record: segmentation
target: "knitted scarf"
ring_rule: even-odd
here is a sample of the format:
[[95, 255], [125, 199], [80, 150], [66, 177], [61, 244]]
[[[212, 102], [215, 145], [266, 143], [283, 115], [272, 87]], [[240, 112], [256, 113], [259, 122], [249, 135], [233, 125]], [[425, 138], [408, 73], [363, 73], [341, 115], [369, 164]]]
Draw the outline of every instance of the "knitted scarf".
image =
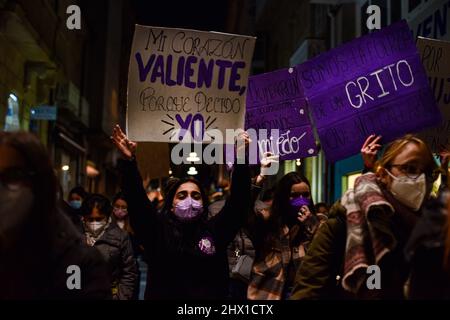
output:
[[376, 227], [380, 215], [392, 215], [395, 211], [393, 206], [388, 201], [377, 183], [376, 175], [372, 173], [366, 173], [358, 178], [355, 182], [355, 188], [347, 191], [343, 196], [341, 200], [341, 204], [346, 210], [347, 237], [344, 264], [344, 274], [342, 284], [344, 289], [353, 293], [357, 293], [367, 276], [366, 271], [367, 267], [374, 264], [378, 264], [382, 257], [393, 249], [396, 245], [396, 239], [390, 234], [381, 228]]
[[86, 243], [90, 246], [94, 246], [95, 242], [102, 237], [105, 232], [110, 225], [112, 221], [111, 217], [109, 217], [107, 223], [103, 227], [94, 234], [85, 226], [85, 231]]

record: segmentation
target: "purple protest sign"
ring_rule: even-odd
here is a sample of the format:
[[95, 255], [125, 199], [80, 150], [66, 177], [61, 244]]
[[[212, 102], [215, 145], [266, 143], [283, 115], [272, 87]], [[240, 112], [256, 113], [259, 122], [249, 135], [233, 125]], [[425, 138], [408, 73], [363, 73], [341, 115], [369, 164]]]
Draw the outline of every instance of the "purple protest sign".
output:
[[419, 135], [424, 141], [428, 143], [432, 151], [437, 153], [441, 150], [441, 145], [446, 146], [450, 146], [450, 42], [418, 37], [417, 42], [417, 47], [424, 67], [427, 73], [430, 85], [433, 91], [437, 103], [444, 119], [442, 125], [427, 129], [420, 133]]
[[[280, 156], [280, 160], [289, 160], [317, 155], [317, 150], [314, 135], [308, 112], [308, 107], [299, 81], [296, 67], [249, 77], [248, 90], [246, 104], [246, 110], [245, 127], [247, 131], [255, 130], [258, 137], [258, 148], [259, 154], [269, 151]], [[272, 134], [272, 129], [278, 129], [279, 131], [277, 135]]]
[[402, 21], [383, 29], [352, 41], [304, 63], [298, 66], [299, 77], [315, 124], [317, 128], [322, 147], [328, 160], [332, 162], [357, 154], [366, 138], [371, 134], [382, 134], [384, 144], [404, 134], [418, 132], [424, 128], [437, 125], [441, 122], [442, 118], [430, 88], [413, 39], [407, 24]]

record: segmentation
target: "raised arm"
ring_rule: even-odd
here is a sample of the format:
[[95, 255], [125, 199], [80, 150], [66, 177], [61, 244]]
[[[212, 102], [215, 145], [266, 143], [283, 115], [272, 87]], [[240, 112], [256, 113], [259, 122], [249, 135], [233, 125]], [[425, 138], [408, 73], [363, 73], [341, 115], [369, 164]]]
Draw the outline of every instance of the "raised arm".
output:
[[148, 198], [144, 189], [142, 181], [134, 155], [137, 146], [135, 142], [130, 141], [122, 131], [118, 125], [113, 129], [113, 135], [111, 138], [123, 158], [119, 160], [119, 169], [122, 175], [121, 184], [121, 188], [128, 206], [128, 211], [130, 219], [130, 223], [138, 239], [145, 245], [155, 233], [156, 223], [156, 217], [157, 211]]
[[[265, 229], [267, 229], [267, 221], [270, 217], [270, 210], [267, 209], [261, 210], [256, 209], [256, 202], [261, 192], [268, 175], [274, 174], [279, 169], [279, 156], [274, 156], [271, 152], [266, 152], [261, 160], [260, 173], [252, 180], [251, 193], [251, 200], [249, 214], [248, 224], [246, 225], [247, 231], [254, 245], [259, 246], [264, 240], [260, 238], [265, 234]], [[272, 165], [276, 165], [275, 170], [270, 170]]]
[[364, 168], [362, 172], [363, 174], [374, 170], [375, 165], [377, 158], [377, 154], [378, 152], [381, 148], [382, 147], [380, 143], [379, 143], [382, 137], [381, 135], [378, 136], [374, 135], [370, 135], [366, 140], [361, 148], [361, 153], [364, 165]]
[[[216, 244], [222, 248], [226, 248], [230, 242], [234, 239], [237, 233], [243, 226], [247, 218], [251, 200], [251, 183], [250, 170], [248, 164], [235, 164], [232, 170], [230, 195], [226, 201], [224, 206], [218, 214], [211, 219], [215, 236]], [[243, 132], [238, 138], [239, 139], [237, 153], [238, 157], [241, 153], [241, 148], [247, 148], [250, 142], [250, 139], [247, 133]]]

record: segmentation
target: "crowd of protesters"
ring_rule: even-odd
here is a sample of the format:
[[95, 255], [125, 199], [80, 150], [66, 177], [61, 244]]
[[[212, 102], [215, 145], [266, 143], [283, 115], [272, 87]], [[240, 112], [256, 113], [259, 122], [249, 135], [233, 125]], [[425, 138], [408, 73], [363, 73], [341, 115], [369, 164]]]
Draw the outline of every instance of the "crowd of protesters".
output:
[[[272, 163], [263, 159], [257, 173], [248, 164], [234, 164], [231, 170], [231, 181], [226, 190], [210, 194], [200, 182], [192, 178], [171, 178], [160, 194], [147, 194], [139, 172], [135, 155], [137, 143], [131, 142], [117, 125], [111, 138], [121, 156], [118, 165], [121, 176], [120, 192], [111, 199], [99, 194], [89, 194], [81, 187], [73, 188], [65, 200], [46, 149], [33, 134], [21, 132], [0, 132], [0, 299], [99, 299], [138, 300], [140, 284], [139, 260], [148, 264], [144, 299], [226, 299], [247, 300], [357, 299], [450, 299], [450, 238], [448, 176], [449, 151], [444, 148], [437, 162], [428, 146], [419, 138], [408, 134], [382, 147], [380, 136], [369, 136], [361, 149], [364, 168], [353, 186], [334, 204], [314, 203], [310, 182], [302, 173], [292, 172], [284, 175], [269, 189], [265, 171]], [[78, 289], [69, 285], [69, 266], [77, 266], [81, 272]], [[372, 266], [377, 266], [380, 273], [378, 288], [368, 286]], [[245, 142], [238, 147], [246, 147], [251, 141], [245, 132], [240, 138]]]

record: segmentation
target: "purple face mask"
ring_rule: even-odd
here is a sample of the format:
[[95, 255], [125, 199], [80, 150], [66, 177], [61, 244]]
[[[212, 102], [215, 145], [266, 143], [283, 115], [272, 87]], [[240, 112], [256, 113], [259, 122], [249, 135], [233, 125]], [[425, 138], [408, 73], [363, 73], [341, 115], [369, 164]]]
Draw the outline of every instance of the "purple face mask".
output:
[[188, 221], [193, 220], [203, 213], [203, 206], [199, 201], [195, 200], [190, 197], [186, 197], [188, 198], [182, 200], [175, 206], [174, 211], [175, 216], [179, 219], [183, 221]]
[[118, 208], [114, 208], [113, 211], [114, 215], [118, 218], [117, 219], [121, 220], [125, 218], [127, 214], [128, 214], [127, 209]]
[[295, 211], [297, 214], [301, 207], [305, 205], [308, 206], [310, 205], [310, 199], [300, 196], [291, 200], [290, 199], [290, 204], [293, 210], [295, 210]]

